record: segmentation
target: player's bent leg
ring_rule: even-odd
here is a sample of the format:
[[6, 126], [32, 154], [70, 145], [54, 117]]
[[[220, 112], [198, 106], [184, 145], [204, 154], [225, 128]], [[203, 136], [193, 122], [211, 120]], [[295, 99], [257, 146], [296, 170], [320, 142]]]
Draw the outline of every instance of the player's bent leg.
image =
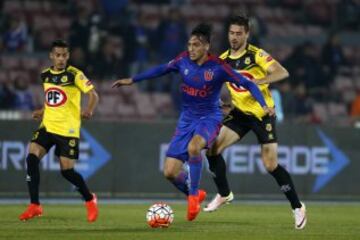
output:
[[180, 160], [175, 158], [169, 157], [167, 157], [165, 161], [164, 166], [163, 172], [165, 177], [179, 190], [185, 194], [186, 196], [189, 194], [188, 183], [188, 174], [187, 172], [183, 170], [183, 162]]
[[261, 154], [264, 165], [268, 172], [274, 177], [278, 184], [281, 190], [289, 201], [293, 210], [295, 222], [295, 229], [303, 229], [305, 226], [307, 221], [306, 217], [306, 213], [305, 204], [301, 203], [296, 192], [293, 182], [290, 175], [287, 170], [280, 165], [278, 165], [277, 158], [277, 143], [270, 143], [261, 145]]
[[26, 180], [28, 185], [28, 189], [30, 197], [30, 204], [27, 208], [18, 218], [23, 221], [28, 220], [35, 217], [43, 215], [43, 210], [39, 200], [39, 186], [40, 180], [39, 163], [42, 158], [46, 153], [46, 149], [40, 145], [36, 143], [32, 142], [29, 147], [29, 153], [26, 158], [27, 168], [27, 175]]
[[264, 166], [268, 172], [273, 172], [278, 165], [277, 158], [278, 151], [277, 153], [277, 148], [278, 144], [276, 143], [268, 143], [266, 144], [262, 144], [261, 147], [261, 156]]
[[199, 135], [195, 135], [191, 140], [188, 145], [189, 162], [190, 178], [190, 187], [188, 199], [188, 208], [187, 219], [190, 221], [194, 220], [200, 211], [200, 196], [205, 193], [205, 196], [201, 196], [203, 198], [207, 197], [205, 191], [199, 191], [199, 186], [201, 177], [202, 163], [201, 150], [206, 147], [206, 141], [203, 137]]
[[213, 175], [213, 179], [217, 187], [218, 192], [213, 199], [204, 209], [205, 212], [211, 212], [217, 210], [221, 206], [225, 204], [230, 203], [234, 198], [229, 186], [226, 175], [226, 165], [224, 160], [221, 154], [227, 147], [233, 144], [238, 141], [240, 137], [237, 133], [226, 126], [222, 126], [219, 135], [216, 140], [212, 147], [208, 150], [206, 155], [209, 163], [209, 169]]
[[75, 160], [66, 157], [60, 156], [60, 159], [61, 173], [64, 178], [74, 185], [79, 192], [81, 194], [85, 201], [85, 205], [87, 209], [87, 218], [89, 222], [95, 222], [98, 216], [97, 198], [95, 194], [90, 192], [82, 176], [77, 172], [74, 169]]

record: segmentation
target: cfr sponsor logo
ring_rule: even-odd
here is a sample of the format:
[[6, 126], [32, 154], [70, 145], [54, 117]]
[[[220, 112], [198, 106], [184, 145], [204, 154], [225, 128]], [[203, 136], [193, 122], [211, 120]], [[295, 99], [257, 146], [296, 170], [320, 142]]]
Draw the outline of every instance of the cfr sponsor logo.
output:
[[67, 99], [67, 97], [64, 91], [58, 88], [50, 88], [46, 90], [45, 94], [46, 104], [51, 107], [57, 107], [62, 105], [66, 103]]

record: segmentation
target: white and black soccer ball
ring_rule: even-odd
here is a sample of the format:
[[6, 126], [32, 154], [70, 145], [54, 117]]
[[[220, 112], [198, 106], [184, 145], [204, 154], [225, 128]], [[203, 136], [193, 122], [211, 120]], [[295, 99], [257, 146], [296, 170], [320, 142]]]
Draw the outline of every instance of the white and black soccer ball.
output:
[[165, 203], [154, 203], [148, 210], [146, 214], [146, 219], [149, 226], [153, 228], [166, 228], [170, 226], [174, 219], [174, 213], [170, 206]]

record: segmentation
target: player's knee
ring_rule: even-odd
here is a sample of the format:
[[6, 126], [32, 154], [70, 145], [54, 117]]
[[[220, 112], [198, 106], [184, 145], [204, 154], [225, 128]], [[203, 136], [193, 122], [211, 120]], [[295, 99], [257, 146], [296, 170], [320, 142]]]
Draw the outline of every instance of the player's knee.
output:
[[45, 154], [45, 150], [39, 145], [34, 143], [31, 143], [29, 149], [29, 154], [31, 154], [35, 156], [40, 159], [41, 159], [44, 154]]
[[277, 163], [272, 161], [268, 162], [269, 161], [265, 161], [264, 164], [265, 169], [269, 172], [273, 172], [276, 168], [277, 167]]
[[198, 144], [194, 143], [190, 143], [188, 146], [188, 153], [190, 157], [195, 156], [196, 156], [200, 155], [201, 149]]
[[66, 179], [68, 180], [69, 179], [74, 175], [74, 169], [62, 169], [61, 171], [61, 175]]
[[262, 157], [264, 165], [264, 166], [268, 172], [272, 172], [277, 166], [278, 165], [277, 160], [277, 153], [273, 151], [273, 149], [269, 146], [263, 146], [262, 149]]
[[176, 178], [176, 171], [172, 168], [165, 167], [163, 171], [164, 177], [168, 179], [169, 180], [171, 180]]

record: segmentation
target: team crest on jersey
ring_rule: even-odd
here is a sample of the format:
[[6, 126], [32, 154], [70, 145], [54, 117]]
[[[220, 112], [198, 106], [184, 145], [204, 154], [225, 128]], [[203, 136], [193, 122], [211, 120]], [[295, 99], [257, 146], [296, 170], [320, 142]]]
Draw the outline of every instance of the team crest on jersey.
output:
[[75, 139], [71, 139], [69, 142], [69, 146], [71, 147], [75, 147], [76, 145], [76, 140]]
[[48, 88], [45, 92], [45, 102], [47, 106], [54, 107], [58, 107], [66, 103], [67, 99], [66, 93], [61, 89], [59, 88], [51, 87], [53, 88]]
[[188, 75], [189, 71], [190, 70], [186, 68], [184, 71], [184, 75]]
[[207, 81], [211, 81], [212, 80], [214, 76], [214, 72], [210, 69], [204, 72], [204, 79]]
[[68, 77], [67, 76], [63, 76], [60, 81], [63, 83], [66, 83], [68, 81]]
[[252, 62], [251, 61], [250, 57], [246, 57], [244, 62], [247, 66], [248, 65]]
[[269, 123], [266, 124], [266, 129], [268, 132], [272, 131], [272, 125]]

